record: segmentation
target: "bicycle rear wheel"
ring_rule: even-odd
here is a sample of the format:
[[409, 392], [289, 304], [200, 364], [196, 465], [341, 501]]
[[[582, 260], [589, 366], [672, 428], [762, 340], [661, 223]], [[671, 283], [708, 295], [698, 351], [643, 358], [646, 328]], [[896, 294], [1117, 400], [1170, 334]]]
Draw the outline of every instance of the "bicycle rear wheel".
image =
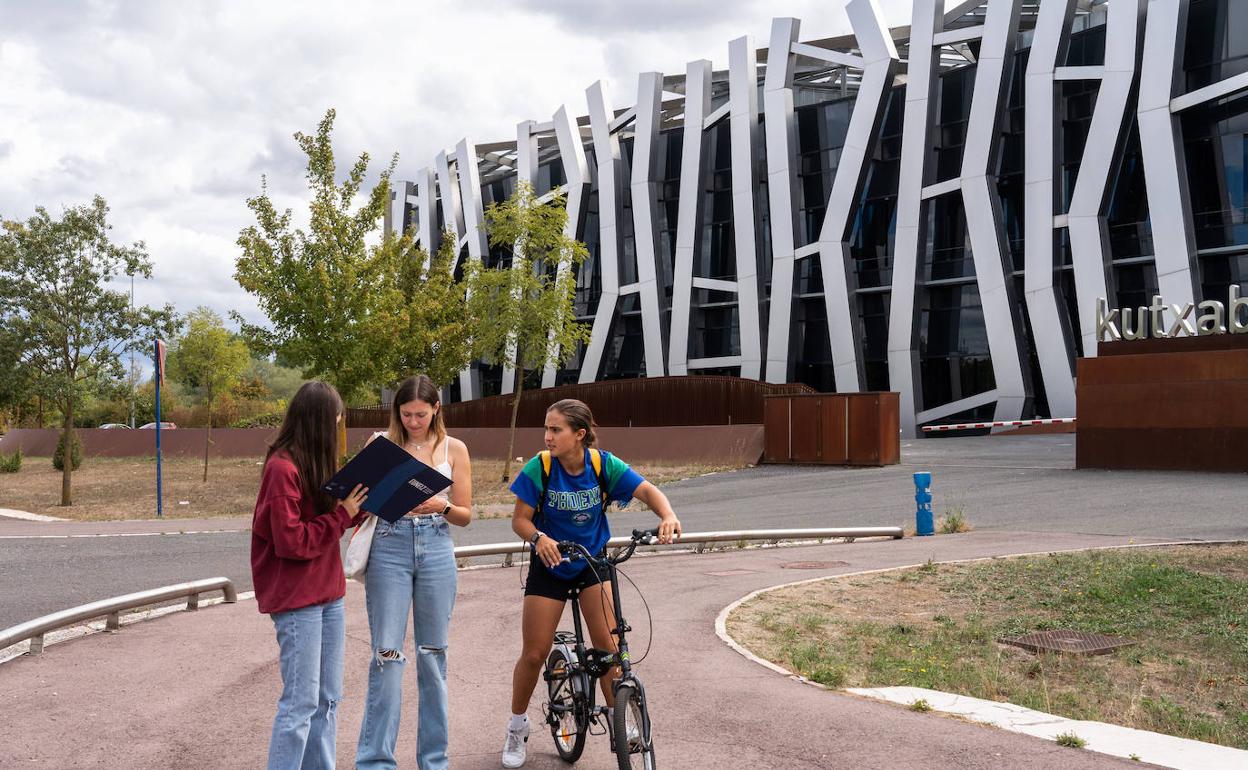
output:
[[549, 725], [557, 752], [564, 761], [571, 763], [580, 758], [584, 748], [588, 724], [582, 689], [578, 674], [573, 671], [572, 660], [564, 648], [557, 646], [550, 653], [546, 665], [548, 692]]
[[647, 708], [643, 692], [637, 684], [625, 681], [616, 689], [613, 725], [615, 748], [619, 770], [656, 770], [656, 761]]

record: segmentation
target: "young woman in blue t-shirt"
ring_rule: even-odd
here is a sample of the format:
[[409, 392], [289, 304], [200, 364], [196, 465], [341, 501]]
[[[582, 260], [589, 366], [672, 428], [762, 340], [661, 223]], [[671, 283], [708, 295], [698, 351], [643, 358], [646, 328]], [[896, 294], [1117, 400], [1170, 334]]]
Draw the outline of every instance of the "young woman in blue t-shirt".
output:
[[[665, 495], [613, 454], [601, 452], [601, 486], [592, 464], [589, 450], [595, 443], [594, 421], [589, 407], [581, 401], [566, 398], [548, 407], [545, 420], [545, 444], [552, 457], [543, 499], [542, 466], [540, 455], [530, 459], [510, 487], [517, 499], [511, 524], [514, 532], [533, 546], [534, 554], [526, 584], [522, 617], [523, 651], [514, 668], [511, 713], [502, 759], [503, 767], [518, 768], [524, 764], [529, 731], [527, 709], [571, 589], [580, 588], [580, 608], [594, 647], [615, 651], [617, 642], [610, 632], [609, 608], [613, 606], [612, 585], [582, 560], [564, 564], [556, 543], [566, 539], [582, 544], [592, 553], [600, 553], [611, 536], [604, 509], [612, 500], [625, 504], [635, 497], [660, 516], [659, 541], [668, 544], [681, 533], [681, 525]], [[612, 683], [619, 671], [613, 670], [600, 681], [606, 705], [613, 708]]]

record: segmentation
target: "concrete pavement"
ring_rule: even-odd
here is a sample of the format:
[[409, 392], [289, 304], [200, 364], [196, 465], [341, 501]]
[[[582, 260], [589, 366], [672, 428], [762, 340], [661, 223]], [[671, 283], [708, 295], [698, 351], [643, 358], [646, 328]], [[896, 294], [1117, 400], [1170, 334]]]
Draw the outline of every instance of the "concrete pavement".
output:
[[[976, 530], [1069, 532], [1183, 539], [1248, 539], [1244, 500], [1248, 485], [1243, 474], [1074, 471], [1074, 436], [1047, 435], [931, 439], [903, 442], [903, 465], [880, 468], [849, 468], [767, 466], [706, 476], [664, 486], [688, 530], [889, 525], [914, 526], [913, 471], [932, 470], [935, 514], [960, 507]], [[248, 517], [100, 522], [35, 522], [0, 519], [0, 571], [6, 591], [0, 597], [0, 628], [84, 602], [186, 580], [221, 575], [232, 578], [242, 591], [250, 588]], [[452, 534], [458, 546], [512, 540], [508, 519], [480, 520]], [[632, 508], [610, 514], [617, 533], [654, 521], [652, 514]], [[163, 538], [130, 536], [156, 532], [167, 533]]]
[[[1045, 741], [808, 687], [756, 665], [730, 650], [714, 633], [715, 618], [722, 608], [755, 589], [813, 577], [937, 561], [1125, 544], [1128, 536], [986, 531], [954, 536], [637, 558], [625, 568], [646, 596], [653, 614], [653, 648], [638, 669], [652, 701], [657, 753], [663, 768], [1047, 768], [1140, 767], [1139, 763], [1063, 748]], [[262, 765], [279, 684], [273, 627], [249, 600], [128, 626], [118, 634], [97, 635], [53, 646], [41, 656], [20, 658], [0, 666], [0, 725], [0, 765], [18, 767], [239, 768]], [[460, 770], [498, 767], [511, 668], [519, 649], [520, 569], [493, 568], [461, 572], [450, 646], [452, 766]], [[339, 766], [351, 768], [370, 655], [362, 588], [349, 587], [345, 690], [339, 721]], [[408, 671], [399, 765], [414, 767], [415, 686]], [[636, 655], [644, 651], [648, 621], [635, 593], [626, 588], [623, 596]], [[527, 768], [562, 768], [547, 734], [534, 730]], [[592, 737], [578, 768], [614, 768], [603, 737]], [[844, 563], [821, 571], [786, 569], [784, 563], [821, 560]], [[540, 700], [535, 698], [529, 716], [540, 721]]]

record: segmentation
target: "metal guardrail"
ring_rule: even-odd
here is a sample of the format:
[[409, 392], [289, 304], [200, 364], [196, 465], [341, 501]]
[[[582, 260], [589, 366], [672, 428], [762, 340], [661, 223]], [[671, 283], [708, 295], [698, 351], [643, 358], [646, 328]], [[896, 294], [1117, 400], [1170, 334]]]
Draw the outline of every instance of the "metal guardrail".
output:
[[199, 594], [221, 589], [226, 603], [237, 602], [237, 595], [232, 581], [224, 577], [215, 577], [138, 592], [86, 604], [53, 613], [0, 631], [0, 649], [30, 639], [30, 654], [41, 654], [44, 644], [44, 637], [47, 632], [101, 617], [106, 617], [106, 630], [116, 630], [120, 629], [120, 613], [125, 610], [132, 609], [172, 599], [188, 597], [187, 610], [197, 610]]
[[[805, 540], [843, 539], [850, 540], [860, 538], [883, 537], [898, 539], [903, 538], [903, 530], [899, 527], [859, 527], [855, 528], [823, 528], [719, 531], [685, 533], [673, 544], [664, 547], [696, 545], [695, 551], [702, 552], [706, 544], [715, 542]], [[455, 554], [457, 559], [497, 555], [504, 555], [503, 566], [512, 566], [514, 555], [528, 552], [530, 548], [527, 543], [513, 542], [456, 547]], [[614, 537], [608, 543], [606, 548], [623, 548], [631, 541], [629, 537]]]

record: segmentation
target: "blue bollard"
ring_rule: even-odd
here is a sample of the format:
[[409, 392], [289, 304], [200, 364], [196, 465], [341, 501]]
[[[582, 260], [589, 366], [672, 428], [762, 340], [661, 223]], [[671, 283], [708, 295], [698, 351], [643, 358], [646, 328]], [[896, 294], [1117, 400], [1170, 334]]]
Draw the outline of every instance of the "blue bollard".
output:
[[934, 535], [934, 526], [933, 515], [931, 506], [932, 498], [930, 490], [932, 477], [930, 472], [917, 472], [913, 474], [916, 491], [915, 497], [916, 505], [916, 536], [929, 536]]

